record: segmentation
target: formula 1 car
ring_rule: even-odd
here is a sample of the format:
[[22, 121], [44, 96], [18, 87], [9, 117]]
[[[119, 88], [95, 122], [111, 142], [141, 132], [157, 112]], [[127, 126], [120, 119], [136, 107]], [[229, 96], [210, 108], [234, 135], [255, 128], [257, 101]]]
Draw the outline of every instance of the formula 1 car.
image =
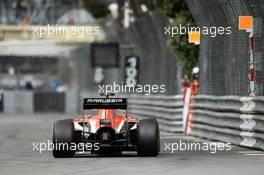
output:
[[[125, 98], [109, 98], [110, 94], [106, 94], [104, 98], [84, 98], [83, 105], [83, 110], [88, 110], [97, 109], [97, 115], [84, 115], [80, 118], [74, 119], [59, 120], [54, 123], [53, 130], [53, 156], [56, 158], [67, 157], [71, 157], [81, 149], [75, 145], [84, 145], [89, 144], [91, 146], [85, 147], [85, 151], [89, 151], [93, 154], [111, 154], [120, 154], [124, 151], [137, 151], [137, 156], [157, 156], [160, 150], [160, 140], [158, 123], [156, 119], [146, 119], [138, 120], [127, 114], [127, 102]], [[121, 115], [116, 113], [121, 110], [125, 110], [125, 114]]]

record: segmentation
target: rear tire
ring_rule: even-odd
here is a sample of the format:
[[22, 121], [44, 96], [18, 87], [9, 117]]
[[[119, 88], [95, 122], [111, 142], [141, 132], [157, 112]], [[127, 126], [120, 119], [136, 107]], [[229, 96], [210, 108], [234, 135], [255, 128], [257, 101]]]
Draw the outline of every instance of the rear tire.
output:
[[74, 143], [74, 127], [73, 123], [71, 119], [68, 119], [64, 120], [59, 120], [54, 123], [53, 128], [53, 140], [54, 148], [52, 152], [54, 157], [57, 158], [73, 157], [75, 150], [70, 150], [71, 144], [72, 143]]
[[160, 139], [159, 128], [158, 123], [156, 119], [143, 119], [145, 120], [140, 120], [137, 126], [137, 150], [138, 156], [157, 156], [160, 150]]

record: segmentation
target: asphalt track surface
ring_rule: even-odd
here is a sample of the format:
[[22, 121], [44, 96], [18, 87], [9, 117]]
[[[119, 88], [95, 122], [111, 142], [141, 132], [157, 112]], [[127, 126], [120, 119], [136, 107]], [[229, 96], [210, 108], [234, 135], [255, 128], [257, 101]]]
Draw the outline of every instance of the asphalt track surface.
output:
[[19, 174], [23, 175], [34, 174], [40, 175], [55, 174], [105, 174], [109, 175], [114, 174], [163, 174], [186, 175], [207, 175], [211, 174], [222, 175], [264, 175], [264, 152], [238, 147], [234, 147], [229, 151], [220, 151], [214, 154], [207, 151], [175, 151], [172, 155], [172, 151], [165, 150], [165, 143], [173, 143], [183, 141], [202, 143], [207, 141], [179, 135], [162, 135], [161, 152], [158, 157], [138, 157], [133, 153], [126, 153], [122, 156], [110, 157], [101, 157], [82, 154], [73, 158], [57, 159], [53, 158], [51, 151], [45, 151], [41, 153], [33, 149], [33, 142], [47, 142], [48, 139], [51, 139], [52, 131], [52, 124], [55, 120], [65, 118], [65, 115], [47, 114], [43, 115], [35, 115], [29, 116], [17, 115], [0, 115], [0, 174], [5, 175], [12, 174], [10, 175]]

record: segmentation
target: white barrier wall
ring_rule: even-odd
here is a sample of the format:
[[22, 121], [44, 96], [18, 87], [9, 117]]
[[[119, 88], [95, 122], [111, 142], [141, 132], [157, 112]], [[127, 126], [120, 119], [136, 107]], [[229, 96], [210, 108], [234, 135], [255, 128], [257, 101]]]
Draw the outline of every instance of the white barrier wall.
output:
[[33, 94], [32, 92], [22, 91], [5, 91], [3, 92], [4, 96], [4, 113], [11, 114], [15, 113], [24, 114], [32, 114], [33, 112]]
[[80, 99], [79, 93], [76, 91], [68, 91], [66, 92], [65, 105], [65, 113], [68, 114], [78, 114], [80, 110], [81, 106]]

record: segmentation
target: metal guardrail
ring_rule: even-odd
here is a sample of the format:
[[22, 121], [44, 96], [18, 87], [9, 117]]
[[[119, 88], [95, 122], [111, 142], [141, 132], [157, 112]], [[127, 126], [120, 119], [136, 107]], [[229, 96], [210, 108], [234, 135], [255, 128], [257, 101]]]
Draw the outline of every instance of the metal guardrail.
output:
[[194, 98], [195, 100], [195, 104], [194, 108], [197, 109], [204, 109], [214, 111], [219, 111], [236, 112], [240, 113], [241, 112], [245, 113], [258, 114], [263, 114], [264, 112], [263, 106], [264, 102], [264, 97], [249, 97], [229, 96], [213, 96], [199, 95]]
[[[191, 125], [191, 135], [208, 139], [221, 141], [249, 147], [264, 150], [264, 97], [254, 97], [222, 96], [221, 97], [215, 96], [198, 95], [193, 98], [190, 121]], [[175, 133], [182, 132], [183, 126], [183, 119], [182, 115], [183, 103], [182, 96], [158, 96], [122, 95], [122, 97], [128, 97], [128, 113], [140, 119], [149, 118], [155, 118], [158, 120], [161, 131], [167, 133]], [[4, 91], [4, 113], [22, 113], [26, 114], [36, 112], [34, 102], [37, 103], [36, 98], [37, 97], [33, 92], [21, 91]], [[61, 100], [65, 106], [63, 110], [55, 111], [64, 113], [73, 114], [78, 113], [80, 99], [85, 96], [85, 97], [90, 96], [89, 93], [67, 92], [64, 98]], [[39, 99], [45, 105], [52, 99], [44, 97], [43, 100]], [[41, 112], [48, 112], [50, 109], [45, 110]]]
[[129, 114], [138, 116], [141, 118], [155, 118], [158, 120], [160, 128], [161, 131], [167, 133], [175, 133], [182, 132], [182, 109], [183, 107], [182, 96], [141, 96], [137, 95], [137, 96], [133, 95], [128, 97], [128, 112]]
[[227, 96], [220, 96], [222, 97], [201, 95], [193, 98], [192, 109], [191, 121], [192, 135], [209, 139], [222, 141], [226, 142], [230, 142], [237, 145], [250, 147], [264, 150], [264, 97], [249, 97]]
[[[138, 119], [151, 118], [155, 118], [157, 119], [159, 123], [160, 131], [164, 132], [165, 133], [177, 133], [182, 132], [182, 116], [183, 100], [181, 95], [173, 96], [149, 95], [151, 96], [143, 95], [136, 95], [120, 94], [116, 94], [116, 96], [114, 97], [127, 98], [128, 102], [128, 113], [133, 116], [137, 117]], [[94, 93], [85, 92], [81, 92], [79, 100], [81, 100], [85, 97], [99, 97], [94, 95]], [[118, 113], [122, 114], [125, 112], [123, 111], [118, 111]], [[81, 105], [82, 101], [80, 101]]]

